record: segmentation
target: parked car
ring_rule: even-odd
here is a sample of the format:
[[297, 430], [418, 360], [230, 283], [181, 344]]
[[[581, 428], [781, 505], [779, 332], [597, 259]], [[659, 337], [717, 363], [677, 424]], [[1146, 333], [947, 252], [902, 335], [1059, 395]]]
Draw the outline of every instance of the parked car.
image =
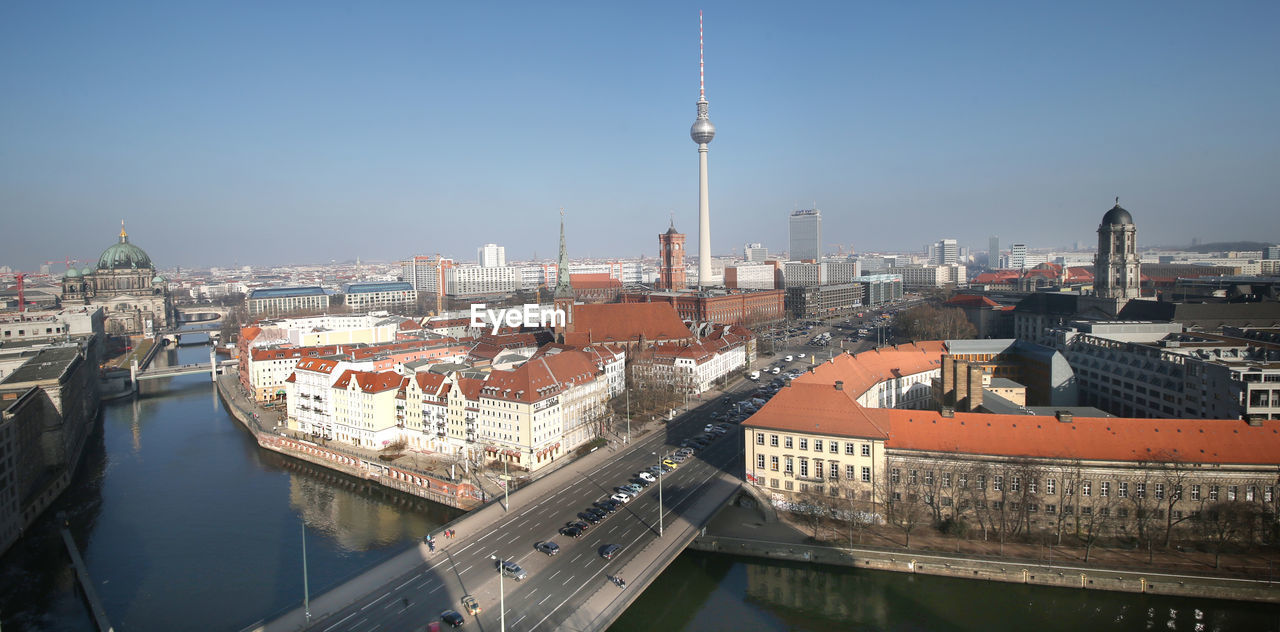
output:
[[589, 527], [587, 523], [580, 521], [573, 521], [568, 523], [567, 522], [567, 526], [578, 528], [584, 532], [588, 531]]
[[633, 495], [637, 495], [643, 490], [643, 486], [636, 484], [632, 483], [628, 483], [621, 486]]
[[663, 460], [662, 463], [664, 466], [668, 467], [673, 470], [677, 468], [678, 464], [668, 458]]
[[559, 529], [560, 534], [573, 539], [580, 539], [583, 535], [582, 530], [575, 527], [566, 526]]
[[610, 497], [610, 499], [616, 502], [624, 504], [630, 501], [631, 497], [629, 495], [618, 493]]
[[592, 504], [597, 508], [607, 513], [612, 513], [617, 510], [617, 505], [609, 501], [598, 501]]
[[631, 479], [634, 484], [642, 489], [647, 487], [653, 483], [645, 479], [639, 477], [635, 477], [637, 478]]
[[554, 541], [542, 541], [544, 542], [539, 542], [535, 545], [535, 549], [549, 556], [553, 556], [559, 553], [559, 547]]
[[655, 481], [655, 476], [646, 471], [641, 471], [643, 472], [638, 473], [638, 477], [651, 483]]
[[584, 511], [578, 513], [577, 517], [582, 520], [593, 524], [597, 524], [602, 520], [602, 515], [591, 512]]

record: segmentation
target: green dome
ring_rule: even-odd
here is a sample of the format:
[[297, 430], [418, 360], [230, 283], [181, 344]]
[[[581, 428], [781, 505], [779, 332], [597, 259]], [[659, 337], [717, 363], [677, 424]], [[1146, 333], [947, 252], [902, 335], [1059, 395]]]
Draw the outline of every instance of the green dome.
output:
[[156, 275], [152, 280], [153, 285], [160, 285], [166, 283], [166, 279], [160, 275]]
[[75, 268], [69, 268], [64, 275], [65, 278], [76, 278], [81, 276], [80, 271]]
[[89, 267], [84, 267], [80, 272], [80, 276], [88, 276], [93, 273], [92, 272], [93, 270]]
[[127, 234], [122, 226], [119, 243], [115, 244], [104, 251], [99, 259], [97, 268], [101, 270], [120, 269], [137, 269], [153, 267], [148, 255], [141, 249], [129, 243]]

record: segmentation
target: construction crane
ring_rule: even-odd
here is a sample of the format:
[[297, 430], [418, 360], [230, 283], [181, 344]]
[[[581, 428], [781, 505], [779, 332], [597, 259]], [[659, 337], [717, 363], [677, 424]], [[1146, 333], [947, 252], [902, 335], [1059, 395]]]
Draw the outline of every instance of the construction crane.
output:
[[64, 263], [67, 269], [71, 269], [73, 263], [81, 263], [83, 260], [74, 259], [66, 256], [65, 261], [47, 261], [43, 263], [46, 265], [51, 265], [59, 263]]

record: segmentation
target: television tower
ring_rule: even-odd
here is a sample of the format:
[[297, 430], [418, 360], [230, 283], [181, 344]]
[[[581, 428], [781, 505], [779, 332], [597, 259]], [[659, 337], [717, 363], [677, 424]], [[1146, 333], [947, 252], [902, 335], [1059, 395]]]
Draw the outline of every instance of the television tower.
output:
[[690, 131], [691, 138], [698, 145], [699, 157], [699, 184], [698, 283], [699, 289], [711, 286], [709, 281], [711, 274], [711, 261], [708, 175], [708, 145], [715, 136], [715, 127], [709, 119], [708, 112], [709, 104], [705, 97], [704, 66], [703, 58], [702, 15], [700, 10], [699, 15], [699, 56], [700, 94], [697, 104], [697, 117]]

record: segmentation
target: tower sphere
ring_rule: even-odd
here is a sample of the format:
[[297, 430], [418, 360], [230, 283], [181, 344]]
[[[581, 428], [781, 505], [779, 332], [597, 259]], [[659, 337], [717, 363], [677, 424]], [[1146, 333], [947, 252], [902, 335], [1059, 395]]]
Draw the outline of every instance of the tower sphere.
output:
[[715, 135], [716, 129], [713, 123], [707, 118], [699, 117], [691, 127], [690, 134], [693, 141], [700, 145], [710, 143]]

